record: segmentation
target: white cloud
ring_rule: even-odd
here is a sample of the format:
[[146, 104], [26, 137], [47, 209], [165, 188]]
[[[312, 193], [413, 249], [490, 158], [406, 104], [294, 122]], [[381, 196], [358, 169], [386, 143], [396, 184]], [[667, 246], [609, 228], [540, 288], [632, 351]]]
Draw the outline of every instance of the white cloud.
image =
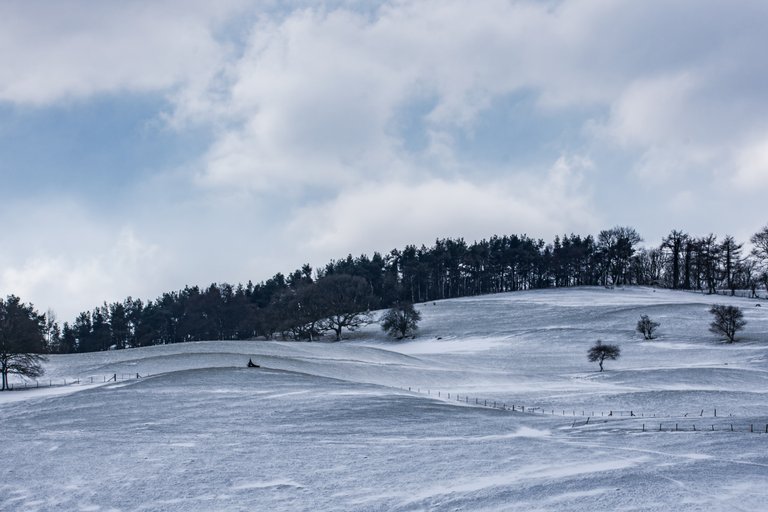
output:
[[[10, 256], [0, 259], [0, 289], [5, 294], [16, 294], [26, 301], [30, 301], [43, 311], [52, 306], [61, 320], [72, 320], [79, 311], [88, 310], [98, 305], [103, 301], [121, 301], [128, 294], [144, 298], [153, 287], [155, 283], [172, 264], [155, 246], [140, 239], [131, 227], [125, 227], [114, 235], [87, 220], [81, 218], [79, 223], [66, 224], [65, 229], [62, 221], [54, 221], [71, 239], [70, 244], [80, 244], [79, 248], [65, 247], [53, 248], [51, 243], [42, 243], [36, 251], [16, 256]], [[84, 238], [77, 236], [86, 232], [90, 234]], [[83, 223], [91, 225], [82, 230]]]
[[215, 28], [237, 11], [242, 1], [228, 0], [214, 3], [198, 1], [180, 3], [168, 0], [152, 2], [92, 2], [77, 0], [70, 2], [35, 2], [11, 1], [0, 4], [0, 95], [0, 101], [37, 105], [44, 105], [63, 100], [87, 98], [93, 94], [156, 91], [164, 92], [182, 86], [195, 90], [205, 86], [219, 69], [227, 54], [227, 47], [214, 37]]
[[287, 239], [300, 241], [299, 251], [327, 259], [341, 256], [349, 252], [384, 251], [411, 243], [430, 244], [436, 237], [463, 237], [470, 241], [505, 233], [527, 233], [535, 237], [549, 237], [569, 231], [592, 232], [598, 227], [598, 218], [593, 208], [590, 193], [582, 184], [583, 171], [591, 166], [590, 162], [577, 158], [560, 158], [540, 180], [520, 173], [494, 182], [474, 183], [461, 179], [454, 180], [434, 179], [414, 183], [398, 181], [372, 183], [350, 190], [328, 202], [305, 207], [295, 217], [285, 233]]
[[[733, 25], [750, 20], [749, 12], [735, 12], [725, 3], [692, 14], [694, 3], [670, 7], [662, 2], [604, 2], [597, 0], [578, 0], [564, 3], [510, 2], [499, 0], [478, 5], [455, 1], [387, 2], [372, 15], [344, 9], [303, 9], [275, 19], [261, 18], [241, 55], [227, 70], [223, 94], [211, 97], [207, 112], [224, 126], [211, 147], [200, 182], [208, 185], [270, 191], [325, 185], [333, 188], [380, 178], [390, 169], [412, 168], [408, 160], [428, 161], [435, 178], [456, 174], [456, 131], [470, 132], [496, 98], [525, 91], [533, 92], [546, 115], [590, 105], [608, 112], [606, 119], [584, 119], [585, 126], [596, 126], [594, 144], [613, 144], [644, 155], [635, 170], [662, 180], [678, 171], [708, 172], [761, 121], [766, 105], [759, 91], [730, 98], [727, 92], [760, 72], [747, 72], [729, 63], [746, 45], [732, 43], [732, 27], [719, 21], [725, 17]], [[432, 104], [422, 116], [428, 146], [417, 157], [403, 151], [401, 136], [390, 128], [408, 102], [426, 97]], [[755, 44], [766, 41], [759, 31], [747, 30], [743, 34]], [[183, 117], [187, 107], [180, 101], [178, 115]], [[743, 119], [733, 113], [735, 103]]]
[[768, 137], [767, 137], [751, 144], [746, 144], [735, 157], [735, 168], [732, 177], [732, 181], [735, 186], [741, 190], [758, 191], [762, 191], [768, 188]]
[[[43, 106], [101, 95], [151, 91], [167, 98], [166, 119], [176, 129], [202, 125], [213, 133], [202, 160], [138, 190], [153, 190], [135, 200], [137, 212], [111, 212], [100, 220], [53, 204], [29, 222], [39, 228], [59, 217], [42, 241], [28, 234], [40, 229], [5, 231], [3, 245], [20, 248], [14, 256], [0, 257], [2, 285], [43, 297], [46, 283], [56, 282], [58, 304], [70, 297], [150, 296], [188, 284], [217, 280], [260, 279], [304, 261], [320, 262], [351, 252], [382, 250], [443, 236], [486, 237], [494, 233], [526, 232], [539, 238], [565, 232], [591, 232], [616, 223], [630, 208], [642, 233], [669, 230], [669, 214], [679, 220], [724, 225], [728, 214], [707, 207], [703, 194], [718, 195], [718, 204], [732, 203], [737, 194], [766, 188], [768, 108], [764, 93], [768, 72], [761, 64], [768, 37], [759, 22], [768, 14], [764, 2], [745, 2], [736, 9], [727, 1], [697, 2], [570, 0], [566, 2], [425, 0], [381, 2], [377, 8], [343, 0], [331, 2], [89, 2], [4, 2], [0, 8], [0, 103]], [[508, 128], [505, 116], [515, 116], [516, 127], [530, 123], [532, 135], [513, 147], [526, 155], [526, 142], [536, 150], [524, 164], [466, 154], [458, 141], [478, 141], [474, 131], [489, 119], [500, 134]], [[522, 112], [510, 107], [503, 117], [489, 110], [520, 94], [535, 106]], [[642, 206], [656, 214], [629, 207], [626, 199], [640, 184], [647, 184]], [[566, 158], [547, 168], [561, 154], [584, 154], [595, 160]], [[541, 122], [565, 127], [538, 135]], [[411, 145], [409, 128], [422, 139]]]

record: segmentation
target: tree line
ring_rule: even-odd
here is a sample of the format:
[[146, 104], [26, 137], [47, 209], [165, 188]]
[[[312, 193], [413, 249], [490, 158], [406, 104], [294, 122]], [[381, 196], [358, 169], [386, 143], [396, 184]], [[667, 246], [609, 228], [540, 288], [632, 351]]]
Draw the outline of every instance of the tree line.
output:
[[631, 227], [617, 226], [600, 232], [596, 237], [570, 234], [556, 237], [549, 243], [523, 235], [496, 236], [469, 244], [461, 238], [437, 239], [432, 247], [411, 245], [393, 251], [334, 260], [315, 270], [307, 264], [288, 274], [281, 273], [256, 284], [212, 284], [208, 287], [188, 286], [146, 302], [131, 297], [82, 312], [71, 322], [58, 323], [53, 311], [41, 316], [42, 352], [59, 353], [86, 352], [203, 340], [249, 339], [258, 337], [312, 341], [328, 334], [339, 340], [345, 330], [353, 330], [373, 320], [369, 311], [407, 304], [474, 295], [545, 288], [593, 285], [650, 285], [711, 293], [748, 289], [754, 295], [759, 287], [768, 287], [768, 225], [750, 239], [755, 249], [747, 255], [731, 235], [720, 239], [714, 234], [698, 237], [673, 229], [656, 247], [640, 247], [643, 238]]

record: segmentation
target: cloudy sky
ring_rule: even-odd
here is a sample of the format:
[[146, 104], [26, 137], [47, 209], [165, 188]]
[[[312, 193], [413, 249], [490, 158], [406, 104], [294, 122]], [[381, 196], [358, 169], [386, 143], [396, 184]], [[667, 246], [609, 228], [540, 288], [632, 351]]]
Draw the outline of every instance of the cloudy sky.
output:
[[307, 262], [318, 267], [330, 259], [434, 241], [438, 237], [464, 237], [468, 242], [497, 234], [524, 233], [549, 240], [557, 233], [594, 234], [613, 225], [633, 225], [652, 246], [674, 227], [695, 234], [731, 234], [744, 241], [768, 221], [765, 206], [768, 195], [768, 4], [763, 0], [550, 0], [243, 1], [239, 0], [61, 1], [5, 0], [0, 11], [0, 295], [17, 294], [40, 309], [53, 308], [61, 320], [70, 320], [78, 311], [129, 296], [147, 299], [192, 283], [259, 281]]

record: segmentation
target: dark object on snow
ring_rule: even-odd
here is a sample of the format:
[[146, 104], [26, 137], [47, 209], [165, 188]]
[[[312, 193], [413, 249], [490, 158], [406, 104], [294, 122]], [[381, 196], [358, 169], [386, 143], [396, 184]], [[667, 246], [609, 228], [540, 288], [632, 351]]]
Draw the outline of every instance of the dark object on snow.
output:
[[415, 335], [421, 316], [420, 312], [415, 309], [412, 303], [408, 302], [404, 302], [396, 305], [387, 311], [380, 319], [382, 329], [391, 336], [401, 340], [407, 337]]
[[761, 307], [761, 303], [760, 305], [759, 303], [754, 306], [756, 307]]
[[639, 332], [643, 335], [645, 340], [651, 340], [655, 338], [655, 330], [660, 326], [659, 322], [652, 321], [648, 315], [641, 315], [641, 317], [637, 324], [636, 329]]
[[254, 363], [253, 363], [252, 359], [249, 358], [249, 360], [247, 366], [247, 367], [252, 368], [259, 368], [260, 366]]
[[714, 319], [709, 328], [710, 332], [725, 336], [729, 344], [735, 341], [735, 336], [738, 331], [743, 329], [747, 322], [743, 318], [743, 313], [739, 307], [714, 304], [708, 311], [713, 315]]
[[603, 364], [606, 359], [614, 360], [620, 357], [620, 350], [619, 346], [607, 344], [603, 345], [601, 340], [599, 340], [588, 350], [588, 360], [591, 362], [598, 362], [601, 373], [603, 370]]

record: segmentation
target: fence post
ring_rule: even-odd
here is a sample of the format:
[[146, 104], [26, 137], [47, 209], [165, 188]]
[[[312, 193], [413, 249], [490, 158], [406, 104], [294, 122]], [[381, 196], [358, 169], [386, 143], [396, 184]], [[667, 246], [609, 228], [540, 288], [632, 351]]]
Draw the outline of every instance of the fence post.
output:
[[643, 422], [642, 427], [642, 432], [645, 432], [645, 425]]

